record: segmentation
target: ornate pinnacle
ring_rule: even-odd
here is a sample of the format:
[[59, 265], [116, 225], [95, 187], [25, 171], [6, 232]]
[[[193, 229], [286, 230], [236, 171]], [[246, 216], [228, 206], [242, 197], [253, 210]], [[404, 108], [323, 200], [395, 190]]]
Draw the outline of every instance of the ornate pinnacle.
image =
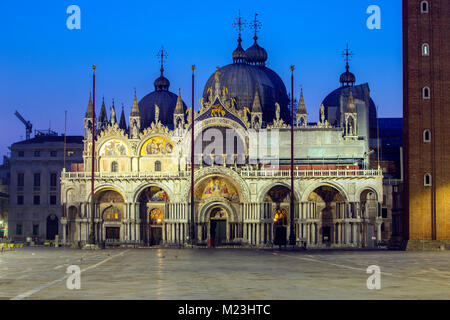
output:
[[255, 12], [255, 17], [253, 21], [250, 26], [254, 31], [254, 38], [252, 38], [256, 41], [258, 39], [257, 34], [258, 30], [260, 30], [262, 26], [262, 25], [258, 19], [257, 18], [258, 14], [256, 13]]

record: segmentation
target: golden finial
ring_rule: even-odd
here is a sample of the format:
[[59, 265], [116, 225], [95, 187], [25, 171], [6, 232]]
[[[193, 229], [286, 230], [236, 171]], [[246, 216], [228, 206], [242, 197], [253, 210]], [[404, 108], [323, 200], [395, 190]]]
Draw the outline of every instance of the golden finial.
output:
[[294, 64], [293, 66], [292, 64], [290, 67], [291, 72], [294, 72], [295, 68]]
[[95, 73], [96, 67], [96, 65], [92, 65], [92, 68]]
[[194, 71], [196, 67], [197, 66], [193, 65], [191, 66], [193, 73]]

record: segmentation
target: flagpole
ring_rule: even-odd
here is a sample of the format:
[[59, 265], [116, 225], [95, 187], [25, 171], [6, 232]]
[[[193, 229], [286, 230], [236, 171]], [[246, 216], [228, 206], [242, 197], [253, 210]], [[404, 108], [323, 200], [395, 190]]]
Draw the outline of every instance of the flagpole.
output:
[[92, 120], [92, 145], [91, 154], [92, 158], [91, 167], [91, 225], [89, 239], [89, 244], [95, 244], [95, 213], [94, 190], [94, 186], [95, 164], [95, 74], [96, 66], [94, 65], [92, 66], [93, 72], [93, 97]]
[[291, 151], [290, 168], [291, 180], [290, 211], [290, 226], [289, 245], [295, 246], [296, 242], [294, 217], [295, 213], [294, 202], [294, 72], [295, 68], [292, 64], [290, 68], [291, 70], [291, 133]]
[[195, 229], [195, 213], [194, 192], [194, 150], [195, 152], [194, 143], [194, 115], [195, 111], [194, 106], [195, 106], [194, 97], [195, 75], [194, 73], [195, 69], [195, 65], [192, 65], [192, 95], [191, 118], [191, 192], [190, 211], [191, 215], [190, 219], [191, 221], [191, 231], [190, 229], [191, 244], [194, 245], [196, 240]]

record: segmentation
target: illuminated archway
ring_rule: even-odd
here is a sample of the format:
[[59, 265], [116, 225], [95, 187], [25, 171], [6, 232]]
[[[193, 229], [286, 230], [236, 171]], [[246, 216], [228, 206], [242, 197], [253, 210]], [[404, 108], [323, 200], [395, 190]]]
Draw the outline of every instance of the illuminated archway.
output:
[[152, 185], [141, 190], [137, 198], [139, 205], [139, 217], [141, 221], [140, 231], [141, 237], [145, 244], [150, 245], [158, 245], [162, 243], [163, 239], [163, 233], [164, 219], [166, 207], [166, 203], [170, 201], [168, 193], [162, 188], [158, 186]]

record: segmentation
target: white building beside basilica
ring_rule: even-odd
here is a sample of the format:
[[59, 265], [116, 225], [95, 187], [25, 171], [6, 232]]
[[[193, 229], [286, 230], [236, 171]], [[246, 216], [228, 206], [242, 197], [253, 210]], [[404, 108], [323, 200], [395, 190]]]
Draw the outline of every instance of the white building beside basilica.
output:
[[[370, 169], [369, 159], [370, 147], [369, 102], [368, 89], [359, 90], [362, 86], [354, 86], [354, 77], [348, 70], [341, 78], [342, 88], [336, 102], [341, 114], [333, 113], [333, 122], [328, 120], [329, 105], [321, 106], [319, 123], [308, 123], [302, 91], [297, 109], [294, 129], [295, 209], [294, 226], [290, 224], [290, 126], [289, 101], [284, 84], [275, 72], [266, 67], [267, 52], [258, 45], [255, 32], [255, 44], [244, 51], [239, 36], [237, 49], [233, 53], [233, 63], [217, 70], [206, 83], [199, 111], [195, 113], [195, 176], [195, 204], [194, 219], [196, 243], [200, 244], [266, 246], [271, 246], [280, 235], [287, 238], [293, 226], [298, 241], [309, 247], [373, 247], [381, 238], [382, 172], [378, 169]], [[84, 122], [85, 132], [83, 163], [62, 174], [61, 183], [63, 210], [61, 221], [63, 229], [62, 240], [67, 243], [83, 244], [88, 241], [91, 225], [91, 187], [92, 139], [95, 138], [95, 236], [98, 243], [154, 245], [183, 245], [189, 242], [190, 196], [191, 118], [180, 94], [176, 95], [169, 91], [170, 82], [164, 76], [161, 67], [161, 75], [155, 82], [155, 91], [144, 97], [139, 103], [135, 95], [127, 127], [123, 110], [120, 121], [116, 120], [114, 104], [108, 121], [104, 102], [98, 119], [92, 119], [92, 103], [90, 99]], [[92, 137], [91, 130], [94, 120], [98, 125], [97, 135]]]

